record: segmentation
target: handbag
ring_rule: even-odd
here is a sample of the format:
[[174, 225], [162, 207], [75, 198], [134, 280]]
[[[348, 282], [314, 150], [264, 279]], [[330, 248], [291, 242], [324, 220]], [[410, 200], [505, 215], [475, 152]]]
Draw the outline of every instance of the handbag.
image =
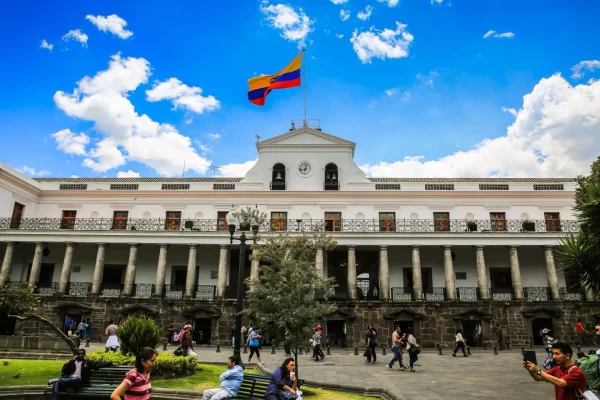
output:
[[364, 353], [363, 352], [363, 357], [369, 357], [371, 354], [369, 347], [368, 349], [367, 347]]
[[181, 356], [183, 355], [183, 351], [182, 347], [177, 348], [174, 352], [174, 355], [177, 356]]
[[278, 392], [278, 396], [280, 400], [292, 400], [297, 399], [297, 395], [289, 391], [285, 390], [279, 390]]
[[197, 357], [198, 355], [195, 351], [190, 348], [188, 352], [188, 356], [192, 356]]
[[421, 350], [419, 347], [412, 347], [409, 349], [409, 353], [410, 352], [416, 355], [420, 354]]

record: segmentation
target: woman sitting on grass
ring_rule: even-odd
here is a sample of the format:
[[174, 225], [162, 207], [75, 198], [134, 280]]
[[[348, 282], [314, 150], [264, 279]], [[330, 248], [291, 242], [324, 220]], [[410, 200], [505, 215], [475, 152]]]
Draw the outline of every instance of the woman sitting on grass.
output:
[[111, 400], [120, 400], [124, 393], [124, 400], [146, 400], [150, 399], [152, 390], [150, 380], [150, 373], [154, 367], [156, 361], [157, 353], [155, 350], [149, 347], [145, 347], [139, 352], [135, 362], [135, 368], [131, 370], [125, 375], [125, 379], [113, 392], [110, 397]]

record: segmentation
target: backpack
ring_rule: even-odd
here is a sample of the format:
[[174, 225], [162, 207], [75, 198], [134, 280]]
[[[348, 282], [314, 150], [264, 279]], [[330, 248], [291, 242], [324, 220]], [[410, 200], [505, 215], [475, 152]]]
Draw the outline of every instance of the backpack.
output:
[[599, 359], [598, 355], [588, 355], [577, 360], [576, 363], [580, 369], [584, 372], [588, 387], [594, 390], [600, 390], [600, 378]]

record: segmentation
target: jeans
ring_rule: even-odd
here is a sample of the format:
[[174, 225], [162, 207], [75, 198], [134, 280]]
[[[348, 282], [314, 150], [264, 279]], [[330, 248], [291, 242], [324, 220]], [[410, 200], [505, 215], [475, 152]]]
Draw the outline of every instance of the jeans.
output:
[[459, 349], [461, 349], [463, 353], [463, 355], [466, 355], [465, 348], [465, 343], [461, 341], [457, 341], [454, 349], [453, 354], [456, 354]]
[[203, 395], [202, 400], [221, 400], [230, 398], [234, 397], [228, 392], [219, 388], [215, 388], [217, 389], [208, 389], [203, 392]]
[[372, 356], [372, 361], [375, 362], [377, 357], [376, 354], [376, 346], [378, 346], [374, 343], [371, 343], [369, 346], [371, 357], [366, 357], [370, 363], [370, 360]]
[[387, 366], [392, 367], [397, 360], [399, 363], [400, 367], [403, 367], [403, 363], [402, 356], [403, 356], [402, 351], [399, 347], [395, 346], [392, 346], [391, 349], [394, 355], [394, 356]]
[[414, 365], [414, 364], [418, 359], [418, 355], [413, 351], [409, 351], [409, 366], [412, 370]]
[[79, 386], [81, 382], [81, 378], [67, 377], [63, 378], [61, 378], [54, 380], [53, 384], [52, 395], [52, 400], [58, 400], [59, 398], [59, 393], [61, 386]]
[[498, 350], [503, 350], [505, 349], [503, 337], [498, 337]]
[[600, 334], [596, 334], [595, 337], [594, 342], [595, 340], [595, 345], [600, 346]]
[[313, 359], [314, 357], [315, 361], [319, 361], [319, 356], [322, 356], [321, 359], [324, 358], [322, 355], [323, 354], [320, 348], [320, 344], [317, 344], [313, 346]]

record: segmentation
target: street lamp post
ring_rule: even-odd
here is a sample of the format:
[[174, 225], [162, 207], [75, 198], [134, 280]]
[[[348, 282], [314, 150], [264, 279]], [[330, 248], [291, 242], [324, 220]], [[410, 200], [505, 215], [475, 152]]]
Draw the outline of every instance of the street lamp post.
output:
[[[241, 341], [241, 332], [243, 305], [244, 277], [246, 245], [247, 238], [244, 231], [247, 226], [243, 226], [233, 214], [233, 210], [228, 213], [226, 218], [230, 235], [230, 244], [232, 244], [234, 240], [238, 240], [240, 243], [240, 247], [237, 296], [235, 328], [234, 337], [234, 346], [233, 355], [241, 361], [240, 349]], [[253, 241], [255, 244], [259, 227], [256, 225], [252, 225]], [[242, 232], [238, 239], [233, 236], [239, 223]]]

